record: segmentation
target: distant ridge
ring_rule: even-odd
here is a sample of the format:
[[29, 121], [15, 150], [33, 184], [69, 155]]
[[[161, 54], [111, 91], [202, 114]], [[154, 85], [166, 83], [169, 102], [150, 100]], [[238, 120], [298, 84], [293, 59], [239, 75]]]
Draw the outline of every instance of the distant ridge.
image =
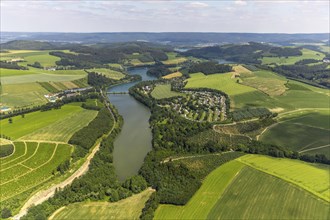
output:
[[109, 43], [120, 42], [143, 41], [166, 43], [170, 43], [176, 45], [185, 45], [202, 44], [213, 43], [217, 44], [226, 43], [241, 43], [253, 41], [257, 42], [278, 43], [285, 42], [285, 44], [297, 42], [305, 42], [322, 43], [329, 40], [329, 33], [305, 34], [286, 34], [278, 33], [280, 34], [272, 33], [270, 34], [266, 33], [262, 34], [256, 33], [209, 33], [187, 32], [169, 32], [155, 33], [139, 32], [105, 33], [42, 33], [34, 32], [36, 33], [20, 32], [1, 32], [1, 42], [6, 42], [14, 40], [33, 40], [53, 42], [87, 43]]

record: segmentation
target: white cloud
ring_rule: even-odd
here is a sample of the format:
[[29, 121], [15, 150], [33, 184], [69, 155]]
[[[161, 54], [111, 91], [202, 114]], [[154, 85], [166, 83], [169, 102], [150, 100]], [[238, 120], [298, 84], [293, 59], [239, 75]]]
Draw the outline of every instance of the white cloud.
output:
[[234, 2], [237, 6], [238, 5], [242, 6], [247, 5], [247, 2], [246, 1], [238, 0]]
[[208, 4], [201, 2], [191, 2], [188, 6], [192, 8], [205, 8], [209, 6]]

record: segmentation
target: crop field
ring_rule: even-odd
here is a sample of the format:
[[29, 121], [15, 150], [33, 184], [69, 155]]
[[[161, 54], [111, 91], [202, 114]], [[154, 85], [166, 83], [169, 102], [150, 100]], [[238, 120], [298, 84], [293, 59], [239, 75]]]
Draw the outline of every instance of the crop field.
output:
[[[328, 117], [329, 119], [329, 111], [320, 111], [318, 112], [306, 113], [298, 116], [294, 116], [282, 118], [279, 123], [271, 127], [265, 132], [261, 135], [261, 140], [265, 142], [287, 147], [288, 148], [299, 152], [306, 153], [312, 149], [315, 154], [319, 150], [326, 154], [328, 156], [330, 156], [330, 136], [329, 138], [330, 127]], [[285, 135], [283, 135], [283, 131], [285, 131]]]
[[117, 68], [123, 70], [123, 66], [121, 64], [115, 63], [108, 63], [110, 64], [106, 64], [109, 65], [111, 67]]
[[167, 79], [169, 79], [177, 77], [181, 77], [182, 75], [182, 73], [178, 71], [173, 73], [172, 73], [162, 77], [162, 78]]
[[57, 213], [49, 218], [51, 220], [61, 219], [62, 220], [69, 219], [67, 220], [75, 219], [79, 220], [84, 219], [88, 220], [91, 219], [138, 219], [142, 212], [145, 203], [153, 192], [151, 189], [147, 189], [147, 190], [135, 195], [117, 202], [112, 203], [106, 202], [91, 202], [72, 204], [62, 209]]
[[317, 198], [309, 193], [294, 186], [281, 179], [272, 176], [249, 167], [245, 167], [235, 178], [227, 188], [222, 196], [212, 208], [208, 214], [206, 219], [328, 219], [330, 210], [328, 203]]
[[172, 53], [167, 53], [168, 59], [169, 60], [163, 61], [162, 62], [163, 64], [168, 65], [179, 64], [184, 62], [188, 60], [187, 59], [186, 57], [177, 57], [177, 53], [176, 53], [170, 52]]
[[231, 182], [244, 166], [245, 165], [237, 161], [230, 161], [210, 173], [204, 181], [201, 187], [189, 201], [185, 206], [165, 205], [160, 205], [155, 213], [155, 219], [206, 219], [208, 214]]
[[275, 63], [281, 65], [289, 65], [293, 64], [298, 61], [305, 59], [311, 59], [322, 60], [325, 56], [324, 54], [319, 52], [307, 49], [302, 49], [302, 55], [300, 56], [289, 56], [288, 58], [284, 57], [263, 57], [262, 60], [262, 64], [270, 64]]
[[172, 91], [171, 90], [171, 86], [170, 84], [167, 84], [163, 85], [157, 85], [151, 93], [152, 97], [154, 97], [156, 99], [160, 99], [172, 97], [177, 96], [182, 96], [186, 95], [178, 92]]
[[[83, 78], [86, 76], [84, 75], [66, 75], [62, 74], [46, 73], [39, 73], [37, 74], [31, 74], [17, 75], [13, 76], [1, 77], [1, 83], [2, 85], [13, 84], [27, 83], [34, 82], [47, 82], [51, 81], [56, 82], [67, 81], [71, 81]], [[19, 70], [17, 71], [21, 71], [23, 70]], [[56, 72], [58, 71], [53, 71]]]
[[12, 84], [2, 85], [1, 88], [1, 102], [4, 106], [8, 106], [12, 108], [24, 107], [28, 107], [43, 104], [47, 102], [46, 97], [45, 99], [44, 95], [50, 93], [40, 85], [37, 83], [23, 83], [21, 84]]
[[243, 93], [232, 96], [231, 95], [232, 107], [238, 108], [250, 106], [251, 107], [266, 107], [271, 109], [278, 108], [283, 108], [284, 111], [297, 109], [298, 108], [322, 108], [326, 109], [329, 108], [329, 94], [328, 90], [324, 89], [317, 88], [306, 84], [290, 80], [289, 84], [291, 88], [281, 95], [271, 97], [257, 90], [250, 92]]
[[235, 65], [237, 66], [233, 66], [233, 70], [237, 73], [245, 75], [250, 75], [252, 72], [243, 66], [241, 65]]
[[[42, 65], [40, 66], [47, 67], [56, 66], [56, 64], [55, 62], [60, 60], [60, 58], [55, 56], [49, 55], [48, 51], [47, 53], [46, 51], [45, 54], [39, 55], [28, 56], [24, 58], [27, 62], [26, 64], [33, 64], [34, 62], [38, 62]], [[22, 66], [22, 64], [24, 65], [25, 63], [20, 63]]]
[[236, 79], [231, 79], [232, 73], [216, 74], [209, 75], [205, 75], [202, 73], [196, 73], [194, 74], [190, 74], [191, 78], [187, 80], [188, 82], [186, 86], [186, 88], [196, 88], [203, 87], [215, 89], [220, 90], [226, 93], [230, 96], [247, 93], [250, 92], [257, 91], [257, 90], [251, 87], [240, 84], [236, 82]]
[[[57, 167], [60, 164], [70, 157], [72, 150], [72, 146], [65, 144], [46, 143], [28, 142], [14, 142], [17, 150], [12, 155], [1, 160], [1, 166], [0, 173], [1, 177], [0, 184], [1, 189], [0, 194], [0, 201], [2, 202], [8, 199], [12, 198], [33, 188], [43, 186], [41, 185], [53, 177], [52, 173]], [[23, 149], [24, 153], [22, 155]]]
[[[21, 138], [24, 136], [29, 135], [41, 141], [44, 137], [47, 141], [49, 137], [50, 138], [59, 141], [65, 141], [70, 136], [78, 129], [82, 126], [86, 124], [96, 116], [96, 111], [90, 110], [86, 110], [77, 105], [72, 104], [68, 104], [61, 107], [61, 109], [54, 109], [49, 111], [39, 112], [41, 111], [25, 114], [24, 119], [20, 116], [16, 116], [12, 118], [13, 123], [9, 123], [8, 120], [1, 120], [0, 122], [2, 135], [3, 134], [10, 137], [14, 140]], [[62, 125], [62, 128], [59, 127]]]
[[138, 59], [132, 59], [128, 61], [130, 65], [134, 66], [138, 66], [151, 65], [155, 64], [155, 62], [142, 62]]
[[102, 74], [109, 78], [117, 80], [121, 79], [126, 76], [122, 73], [118, 71], [113, 70], [104, 68], [95, 68], [97, 69], [92, 69], [86, 70], [90, 72], [94, 72]]
[[88, 123], [94, 119], [97, 115], [97, 111], [87, 110], [85, 109], [77, 114], [71, 114], [66, 117], [44, 127], [38, 129], [20, 138], [22, 140], [35, 140], [56, 141], [67, 142], [75, 132], [88, 125]]
[[[274, 158], [258, 155], [245, 155], [218, 167], [205, 178], [201, 187], [189, 201], [186, 205], [182, 206], [168, 205], [160, 205], [155, 213], [155, 219], [329, 219], [329, 203], [319, 198], [320, 197], [324, 199], [329, 192], [329, 166], [312, 164], [294, 160], [286, 159]], [[312, 191], [308, 190], [307, 185], [313, 189]]]
[[247, 155], [237, 159], [235, 159], [247, 165], [264, 172], [274, 176], [278, 177], [304, 189], [321, 198], [329, 202], [330, 200], [330, 184], [329, 180], [330, 176], [330, 166], [326, 165], [316, 164], [309, 163], [297, 160], [288, 159], [280, 158], [274, 158], [266, 156], [258, 155]]
[[255, 88], [265, 93], [270, 96], [278, 96], [283, 94], [287, 89], [288, 88], [284, 85], [288, 82], [287, 81], [284, 77], [280, 77], [274, 73], [273, 73], [269, 71], [257, 71], [249, 74], [245, 74], [245, 76], [241, 79], [243, 80], [242, 84]]
[[[30, 67], [29, 68], [28, 66], [29, 70], [24, 70], [8, 69], [0, 68], [1, 78], [12, 76], [23, 76], [31, 74], [46, 74], [65, 75], [77, 75], [86, 76], [86, 72], [83, 70], [63, 70], [49, 71], [47, 70]], [[48, 79], [47, 81], [49, 81]]]

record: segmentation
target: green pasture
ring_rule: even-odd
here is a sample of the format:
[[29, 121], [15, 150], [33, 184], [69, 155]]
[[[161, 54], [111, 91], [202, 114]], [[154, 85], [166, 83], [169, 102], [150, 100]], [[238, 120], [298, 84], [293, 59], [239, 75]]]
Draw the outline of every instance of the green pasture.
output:
[[60, 210], [54, 215], [50, 217], [51, 220], [55, 220], [59, 219], [64, 220], [66, 219], [70, 220], [74, 219], [78, 220], [87, 219], [85, 220], [96, 219], [138, 219], [142, 212], [145, 203], [151, 195], [153, 191], [148, 189], [140, 193], [114, 203], [106, 202], [90, 202], [71, 204], [65, 207]]
[[[69, 75], [76, 75], [85, 76], [88, 74], [83, 70], [60, 70], [52, 71], [41, 69], [36, 68], [32, 67], [27, 67], [30, 69], [26, 70], [22, 70], [8, 69], [0, 68], [1, 78], [2, 80], [4, 77], [15, 76], [23, 76], [33, 74], [49, 74], [66, 76]], [[50, 80], [46, 80], [46, 81], [50, 81], [51, 79]], [[32, 81], [37, 81], [35, 80], [34, 80]]]
[[[27, 74], [21, 75], [9, 76], [5, 77], [1, 77], [1, 83], [2, 85], [15, 84], [25, 83], [38, 82], [47, 82], [51, 81], [56, 82], [67, 81], [71, 81], [83, 78], [86, 76], [84, 75], [72, 75], [56, 74], [52, 73], [47, 73]], [[58, 71], [53, 71], [56, 72]]]
[[168, 60], [164, 61], [161, 62], [166, 65], [170, 65], [179, 64], [184, 62], [188, 60], [187, 59], [186, 57], [177, 57], [178, 54], [174, 52], [170, 52], [166, 53], [168, 57]]
[[325, 56], [324, 54], [319, 52], [307, 49], [303, 48], [305, 49], [300, 50], [302, 51], [302, 55], [300, 56], [290, 56], [286, 58], [287, 57], [264, 57], [260, 60], [262, 60], [262, 64], [266, 64], [264, 65], [275, 63], [279, 65], [291, 65], [297, 62], [298, 61], [305, 59], [313, 59], [322, 60]]
[[307, 163], [302, 161], [282, 158], [274, 158], [266, 156], [258, 155], [247, 155], [236, 159], [236, 160], [241, 162], [249, 166], [264, 172], [282, 179], [291, 183], [306, 190], [320, 198], [329, 202], [330, 200], [330, 167], [327, 165]]
[[226, 93], [230, 96], [247, 93], [250, 92], [257, 91], [257, 90], [251, 87], [240, 84], [235, 81], [238, 79], [232, 78], [232, 73], [217, 74], [205, 75], [202, 73], [193, 73], [195, 74], [190, 74], [191, 78], [188, 79], [187, 82], [186, 88], [198, 88], [202, 87], [215, 89], [220, 90]]
[[[1, 168], [0, 172], [1, 176], [0, 188], [1, 186], [0, 197], [1, 202], [19, 195], [33, 188], [43, 186], [41, 185], [53, 177], [53, 172], [57, 167], [60, 164], [70, 157], [72, 150], [71, 146], [64, 144], [42, 143], [26, 142], [27, 146], [26, 154], [20, 157], [10, 157], [6, 162], [1, 164]], [[15, 144], [21, 142], [16, 142]]]
[[74, 114], [70, 114], [65, 117], [54, 122], [48, 125], [35, 130], [32, 132], [20, 138], [20, 140], [35, 140], [54, 141], [67, 142], [75, 132], [88, 125], [88, 123], [94, 119], [97, 115], [97, 111], [83, 109], [82, 111], [76, 112]]
[[268, 71], [257, 71], [252, 73], [246, 74], [241, 74], [242, 80], [242, 84], [253, 87], [254, 88], [270, 96], [278, 96], [283, 94], [287, 89], [288, 88], [284, 85], [288, 82], [287, 81], [284, 77], [281, 77], [272, 72]]
[[[61, 109], [55, 109], [48, 111], [41, 112], [39, 111], [26, 114], [24, 118], [22, 116], [18, 116], [12, 117], [12, 123], [10, 124], [7, 119], [1, 120], [0, 122], [2, 135], [3, 134], [10, 137], [14, 140], [38, 131], [41, 136], [46, 135], [43, 131], [46, 132], [50, 132], [57, 138], [61, 138], [66, 139], [67, 137], [64, 130], [67, 129], [71, 132], [75, 131], [80, 126], [77, 120], [81, 119], [80, 123], [85, 124], [89, 120], [94, 117], [95, 113], [92, 111], [86, 120], [80, 117], [74, 115], [78, 115], [82, 113], [87, 111], [78, 105], [68, 104], [61, 107]], [[67, 121], [67, 125], [77, 126], [74, 128], [62, 128], [59, 136], [55, 135], [59, 131], [54, 129], [59, 129], [59, 123], [63, 123], [63, 121], [70, 118], [74, 120], [70, 121]], [[85, 116], [89, 114], [88, 112]]]
[[173, 91], [171, 91], [171, 85], [169, 84], [164, 84], [162, 85], [156, 85], [156, 86], [151, 93], [152, 97], [156, 99], [160, 99], [173, 97], [178, 96], [185, 96], [185, 94]]
[[123, 66], [121, 64], [115, 63], [110, 63], [106, 64], [109, 65], [111, 67], [117, 68], [123, 70]]
[[206, 219], [208, 214], [212, 209], [212, 208], [225, 191], [236, 175], [238, 175], [244, 166], [245, 165], [237, 161], [230, 161], [210, 173], [203, 182], [202, 186], [200, 188], [185, 206], [165, 205], [160, 205], [157, 209], [155, 213], [155, 219]]
[[1, 93], [0, 97], [1, 99], [1, 103], [5, 106], [11, 107], [12, 108], [29, 107], [37, 105], [39, 105], [47, 103], [47, 101], [44, 95], [50, 93], [40, 85], [37, 83], [22, 83], [20, 84], [10, 84], [2, 85], [1, 88]]
[[[317, 112], [314, 112], [302, 114], [296, 117], [293, 115], [287, 117], [281, 118], [280, 122], [270, 127], [267, 131], [262, 134], [261, 139], [262, 141], [280, 146], [283, 146], [296, 151], [308, 152], [311, 149], [321, 147], [325, 147], [325, 149], [328, 149], [328, 152], [320, 148], [320, 151], [325, 152], [328, 157], [330, 157], [329, 134], [330, 130], [329, 119], [329, 111], [321, 111]], [[315, 153], [318, 150], [314, 150]]]
[[117, 80], [124, 78], [125, 76], [124, 74], [118, 71], [113, 70], [104, 68], [93, 68], [95, 69], [90, 69], [86, 71], [92, 72], [96, 72], [106, 76], [106, 77]]
[[227, 188], [220, 199], [216, 203], [208, 214], [206, 219], [291, 219], [328, 219], [330, 208], [328, 203], [317, 198], [309, 193], [294, 186], [281, 179], [272, 176], [249, 167], [245, 167], [235, 178]]
[[[60, 59], [61, 58], [54, 56], [48, 54], [50, 53], [46, 52], [45, 54], [39, 55], [28, 56], [24, 58], [27, 62], [27, 64], [32, 64], [36, 62], [38, 62], [42, 65], [40, 66], [47, 67], [56, 66], [56, 61], [59, 61]], [[19, 63], [23, 65], [26, 63]]]

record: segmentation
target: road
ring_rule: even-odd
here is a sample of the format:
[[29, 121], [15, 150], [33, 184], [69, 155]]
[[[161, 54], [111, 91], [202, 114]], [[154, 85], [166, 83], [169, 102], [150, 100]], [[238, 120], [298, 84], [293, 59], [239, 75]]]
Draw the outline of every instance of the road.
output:
[[[90, 163], [91, 160], [99, 149], [100, 145], [100, 143], [98, 143], [93, 149], [86, 159], [86, 160], [81, 167], [77, 170], [69, 177], [62, 182], [50, 187], [50, 188], [43, 190], [42, 190], [38, 192], [29, 199], [23, 206], [17, 215], [14, 216], [13, 219], [17, 220], [19, 219], [26, 214], [27, 214], [28, 209], [33, 205], [38, 205], [52, 197], [57, 189], [63, 188], [66, 186], [71, 184], [75, 178], [77, 178], [85, 174], [88, 170]], [[116, 122], [113, 113], [107, 103], [106, 105], [112, 116], [114, 121], [113, 125], [111, 129], [108, 134], [112, 132], [115, 127]]]

